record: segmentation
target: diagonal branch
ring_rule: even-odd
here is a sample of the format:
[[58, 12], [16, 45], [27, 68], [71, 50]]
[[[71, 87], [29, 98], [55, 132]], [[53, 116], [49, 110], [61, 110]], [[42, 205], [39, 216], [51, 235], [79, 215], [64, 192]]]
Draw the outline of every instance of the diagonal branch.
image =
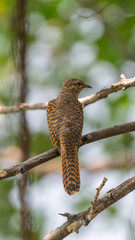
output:
[[74, 232], [78, 233], [80, 228], [89, 224], [90, 223], [89, 219], [91, 219], [91, 220], [97, 216], [100, 213], [107, 208], [121, 199], [134, 190], [135, 190], [135, 176], [127, 180], [118, 186], [112, 189], [105, 194], [101, 197], [99, 199], [95, 207], [94, 213], [92, 215], [92, 219], [90, 215], [91, 209], [92, 208], [88, 208], [86, 211], [78, 213], [79, 214], [73, 215], [72, 215], [68, 213], [62, 214], [60, 215], [67, 216], [68, 220], [63, 224], [52, 231], [43, 238], [43, 240], [62, 240], [73, 232]]
[[[117, 83], [115, 84], [111, 84], [111, 86], [112, 87], [101, 90], [98, 92], [86, 97], [82, 98], [79, 99], [83, 106], [87, 106], [87, 105], [95, 102], [99, 100], [107, 97], [108, 95], [121, 90], [125, 90], [126, 88], [133, 87], [135, 86], [135, 77], [133, 78], [126, 79], [124, 75], [123, 74], [119, 77], [121, 77], [121, 80]], [[41, 109], [44, 110], [47, 108], [47, 104], [49, 103], [45, 102], [47, 103], [34, 103], [36, 104], [28, 103], [22, 103], [17, 106], [0, 106], [0, 114], [7, 114], [12, 113], [23, 112], [29, 110], [37, 110]]]
[[[0, 180], [17, 175], [17, 174], [24, 173], [33, 168], [54, 158], [60, 155], [57, 149], [58, 148], [55, 148], [48, 151], [34, 157], [30, 158], [24, 162], [13, 166], [6, 169], [0, 170]], [[86, 144], [90, 143], [103, 139], [118, 135], [126, 133], [135, 131], [135, 121], [133, 122], [131, 122], [104, 129], [92, 132], [82, 136], [82, 146]]]

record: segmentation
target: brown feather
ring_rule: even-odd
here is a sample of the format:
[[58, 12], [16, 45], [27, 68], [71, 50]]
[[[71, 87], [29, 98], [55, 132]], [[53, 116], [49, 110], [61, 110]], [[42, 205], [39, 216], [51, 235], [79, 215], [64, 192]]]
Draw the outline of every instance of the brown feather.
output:
[[63, 182], [65, 190], [70, 195], [75, 193], [79, 191], [80, 185], [79, 160], [78, 162], [78, 150], [80, 146], [81, 142], [81, 137], [83, 125], [83, 112], [81, 103], [78, 100], [78, 96], [81, 90], [89, 86], [85, 84], [81, 80], [77, 79], [71, 79], [64, 82], [63, 87], [60, 93], [57, 98], [52, 100], [48, 103], [47, 112], [47, 118], [50, 135], [52, 143], [57, 147], [61, 154], [62, 162], [62, 168]]

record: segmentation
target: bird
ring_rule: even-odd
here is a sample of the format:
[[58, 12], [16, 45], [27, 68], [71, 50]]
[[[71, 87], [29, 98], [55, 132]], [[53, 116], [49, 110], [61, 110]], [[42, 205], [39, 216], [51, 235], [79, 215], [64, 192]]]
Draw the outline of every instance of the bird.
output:
[[78, 156], [78, 150], [81, 144], [81, 138], [83, 126], [83, 108], [81, 104], [78, 99], [79, 94], [83, 89], [92, 87], [86, 84], [82, 80], [75, 78], [64, 81], [62, 89], [56, 98], [49, 101], [47, 108], [47, 120], [49, 131], [50, 137], [52, 142], [57, 148], [61, 156], [62, 162], [62, 171], [63, 183], [65, 191], [70, 195], [79, 192], [80, 188], [80, 176]]

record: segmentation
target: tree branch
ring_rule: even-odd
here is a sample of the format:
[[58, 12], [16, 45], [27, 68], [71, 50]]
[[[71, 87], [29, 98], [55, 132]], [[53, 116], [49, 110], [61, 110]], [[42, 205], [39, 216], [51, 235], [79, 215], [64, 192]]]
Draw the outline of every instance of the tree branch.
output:
[[[89, 96], [82, 98], [79, 99], [83, 106], [87, 106], [87, 105], [95, 102], [101, 99], [105, 98], [110, 94], [121, 90], [125, 90], [127, 88], [135, 86], [135, 77], [127, 79], [126, 79], [124, 75], [123, 74], [119, 77], [121, 77], [121, 79], [118, 83], [114, 84], [111, 84], [111, 86], [112, 87], [101, 90], [98, 92]], [[10, 106], [8, 107], [4, 106], [0, 106], [0, 114], [5, 114], [21, 112], [29, 110], [35, 110], [40, 109], [44, 110], [47, 108], [47, 104], [49, 103], [45, 102], [47, 103], [38, 103], [34, 104], [30, 103], [22, 103], [17, 106]]]
[[118, 186], [112, 189], [105, 194], [98, 200], [93, 213], [91, 216], [91, 208], [88, 208], [86, 211], [78, 213], [79, 214], [74, 215], [68, 214], [70, 213], [60, 214], [67, 217], [68, 219], [66, 222], [52, 231], [43, 238], [43, 240], [61, 240], [63, 239], [73, 232], [74, 232], [78, 233], [80, 228], [89, 224], [91, 220], [97, 216], [100, 213], [107, 208], [121, 199], [134, 190], [135, 190], [135, 176], [127, 180]]
[[[52, 159], [59, 156], [60, 155], [57, 149], [58, 148], [55, 148], [48, 151], [34, 157], [30, 158], [24, 162], [21, 163], [13, 166], [6, 169], [0, 170], [0, 180], [4, 179], [5, 178], [11, 177], [16, 175], [22, 173], [22, 174], [35, 167]], [[103, 139], [118, 135], [129, 132], [131, 132], [135, 131], [135, 121], [129, 123], [123, 124], [108, 128], [92, 132], [82, 136], [82, 146], [86, 144], [90, 143]]]
[[22, 103], [17, 106], [7, 106], [9, 107], [4, 106], [0, 106], [0, 114], [5, 114], [14, 113], [23, 112], [29, 110], [40, 110], [38, 109], [42, 110], [40, 109], [45, 110], [47, 108], [47, 104], [49, 103], [34, 103], [36, 104], [28, 103]]

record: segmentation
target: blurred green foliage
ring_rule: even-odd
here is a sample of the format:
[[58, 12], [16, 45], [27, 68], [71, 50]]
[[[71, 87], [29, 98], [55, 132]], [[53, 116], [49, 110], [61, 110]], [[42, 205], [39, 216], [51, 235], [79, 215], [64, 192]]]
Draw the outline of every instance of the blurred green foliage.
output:
[[31, 148], [30, 146], [31, 152], [34, 154], [32, 155], [36, 155], [43, 152], [47, 151], [49, 149], [53, 148], [53, 146], [48, 135], [46, 135], [43, 133], [39, 132], [39, 133], [31, 135], [31, 139], [30, 144], [31, 142]]
[[[19, 225], [18, 227], [17, 222], [19, 219], [19, 213], [17, 214], [16, 208], [11, 201], [10, 196], [11, 191], [14, 186], [14, 180], [9, 180], [11, 181], [4, 181], [1, 183], [0, 190], [0, 226], [0, 236], [4, 235], [3, 236], [4, 238], [9, 237], [7, 238], [14, 236], [14, 237], [18, 235], [19, 237]], [[16, 221], [16, 225], [15, 223]]]

